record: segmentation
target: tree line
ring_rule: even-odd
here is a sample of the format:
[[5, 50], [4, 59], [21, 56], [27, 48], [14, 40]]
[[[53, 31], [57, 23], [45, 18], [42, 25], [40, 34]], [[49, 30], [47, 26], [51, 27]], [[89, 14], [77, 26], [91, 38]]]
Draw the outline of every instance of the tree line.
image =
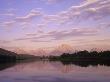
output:
[[72, 61], [105, 61], [106, 59], [106, 61], [109, 60], [110, 60], [110, 51], [109, 50], [107, 51], [99, 51], [101, 52], [95, 51], [90, 51], [90, 52], [86, 50], [82, 51], [79, 51], [71, 54], [69, 53], [63, 53], [62, 55], [58, 56], [49, 56], [49, 59], [52, 60], [59, 60]]

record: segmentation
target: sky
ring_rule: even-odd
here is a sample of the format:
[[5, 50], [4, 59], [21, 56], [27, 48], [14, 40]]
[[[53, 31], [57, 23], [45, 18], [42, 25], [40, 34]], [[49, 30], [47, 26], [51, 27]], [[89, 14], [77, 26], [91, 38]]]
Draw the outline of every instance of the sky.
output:
[[73, 48], [73, 50], [84, 49], [88, 50], [89, 49], [98, 49], [105, 50], [110, 49], [110, 22], [110, 0], [0, 0], [0, 46], [1, 48], [10, 49], [14, 49], [19, 51], [26, 52], [36, 50], [40, 50], [44, 49], [49, 50], [56, 49], [64, 49]]

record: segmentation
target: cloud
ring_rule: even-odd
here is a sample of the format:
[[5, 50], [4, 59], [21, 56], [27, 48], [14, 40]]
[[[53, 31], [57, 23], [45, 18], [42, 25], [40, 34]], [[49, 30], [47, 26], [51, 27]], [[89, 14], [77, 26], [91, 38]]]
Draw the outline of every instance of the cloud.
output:
[[41, 43], [42, 42], [52, 42], [49, 40], [31, 40], [31, 42], [36, 42], [34, 43], [39, 42]]
[[[12, 26], [16, 24], [14, 23], [16, 23], [22, 27], [22, 28], [26, 28], [28, 26], [33, 25], [29, 22], [32, 21], [34, 18], [39, 17], [43, 14], [42, 13], [40, 10], [42, 9], [39, 8], [37, 9], [32, 9], [29, 13], [29, 14], [23, 17], [16, 17], [13, 19], [9, 21], [1, 22], [0, 26], [7, 27], [14, 27]], [[0, 15], [9, 16], [14, 16], [14, 14], [10, 13], [6, 13], [8, 14], [0, 14]]]
[[9, 21], [7, 22], [2, 22], [0, 25], [3, 27], [8, 28], [13, 27], [14, 24], [15, 26], [16, 21]]
[[110, 12], [110, 1], [108, 0], [102, 1], [104, 0], [85, 0], [83, 3], [78, 6], [71, 6], [68, 10], [59, 12], [58, 14], [54, 15], [44, 15], [43, 19], [47, 22], [51, 22], [62, 23], [66, 23], [74, 20], [75, 21], [77, 20], [82, 21], [80, 20], [84, 21], [84, 19], [89, 19], [87, 20], [91, 19], [96, 21], [96, 19], [99, 20], [108, 16], [109, 16]]
[[23, 17], [16, 17], [16, 20], [19, 21], [29, 21], [36, 17], [43, 15], [42, 14], [42, 12], [38, 10], [32, 9], [34, 10], [31, 10], [29, 14]]
[[75, 21], [77, 20], [82, 21], [80, 20], [84, 21], [84, 19], [92, 19], [96, 21], [96, 19], [99, 20], [108, 16], [109, 16], [110, 12], [110, 1], [108, 0], [102, 1], [104, 0], [85, 0], [84, 2], [77, 6], [72, 6], [68, 9], [66, 11], [62, 11], [55, 15], [45, 15], [44, 19], [46, 19], [46, 21], [60, 23], [66, 23], [74, 20]]
[[40, 29], [44, 27], [47, 27], [47, 23], [40, 23], [35, 26], [38, 27]]
[[100, 23], [98, 28], [103, 30], [103, 29], [107, 30], [106, 29], [108, 30], [110, 27], [110, 23], [108, 22], [104, 23], [106, 22], [102, 23], [104, 22]]
[[75, 28], [77, 29], [73, 29], [70, 31], [68, 31], [64, 30], [66, 31], [62, 31], [56, 32], [58, 31], [49, 32], [47, 36], [53, 37], [55, 39], [53, 40], [58, 40], [70, 38], [74, 37], [78, 36], [76, 37], [81, 36], [92, 36], [97, 34], [98, 30], [94, 29], [90, 29], [84, 28], [86, 29]]
[[98, 29], [94, 29], [84, 28], [76, 28], [69, 30], [55, 31], [51, 31], [45, 34], [39, 35], [37, 37], [37, 34], [28, 34], [29, 37], [25, 38], [19, 38], [14, 40], [16, 41], [20, 41], [27, 40], [31, 41], [29, 40], [34, 41], [38, 41], [36, 42], [40, 41], [39, 42], [41, 41], [43, 42], [47, 41], [45, 42], [49, 41], [60, 40], [64, 40], [70, 38], [72, 38], [80, 36], [92, 36], [96, 35], [99, 31]]
[[12, 40], [15, 41], [20, 41], [33, 39], [33, 37], [29, 38], [19, 38]]
[[108, 42], [109, 44], [110, 40], [110, 39], [97, 39], [99, 40], [94, 40], [94, 42]]
[[45, 32], [41, 30], [39, 30], [35, 33], [26, 33], [26, 36], [37, 36], [39, 34], [43, 34]]
[[[85, 1], [81, 3], [82, 4], [76, 6], [72, 6], [66, 10], [64, 11], [59, 12], [56, 14], [50, 14], [50, 15], [45, 13], [41, 11], [43, 9], [34, 9], [30, 10], [30, 12], [25, 16], [20, 17], [16, 17], [15, 20], [12, 21], [17, 21], [15, 22], [20, 23], [21, 27], [25, 27], [35, 25], [33, 26], [37, 28], [48, 27], [49, 24], [53, 23], [57, 25], [68, 24], [69, 22], [73, 22], [73, 23], [77, 21], [79, 22], [82, 21], [82, 22], [85, 21], [93, 20], [93, 21], [95, 20], [96, 21], [100, 20], [99, 21], [104, 18], [108, 16], [110, 16], [110, 1], [108, 0], [85, 0]], [[33, 21], [31, 20], [39, 18], [40, 16], [40, 18], [39, 22], [36, 22], [37, 25], [31, 24], [30, 21]], [[43, 0], [48, 2], [51, 1], [49, 2], [53, 1], [52, 2], [60, 1], [58, 0]], [[60, 0], [61, 1], [63, 0]]]
[[11, 43], [11, 41], [4, 40], [0, 40], [0, 44], [4, 44]]
[[38, 34], [36, 33], [27, 33], [26, 36], [36, 36]]
[[41, 39], [42, 38], [45, 36], [36, 37], [32, 37], [36, 35], [37, 34], [26, 34], [31, 37], [27, 38], [20, 38], [12, 40], [14, 41], [24, 41], [37, 42], [51, 42], [51, 40], [47, 39], [49, 40]]
[[37, 33], [44, 33], [44, 31], [40, 30], [38, 30]]

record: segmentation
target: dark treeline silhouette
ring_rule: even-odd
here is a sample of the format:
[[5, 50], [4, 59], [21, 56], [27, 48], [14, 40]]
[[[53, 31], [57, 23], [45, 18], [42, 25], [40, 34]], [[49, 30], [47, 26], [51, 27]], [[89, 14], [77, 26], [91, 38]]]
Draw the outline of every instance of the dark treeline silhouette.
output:
[[110, 51], [103, 51], [99, 52], [95, 51], [91, 51], [91, 52], [85, 50], [83, 51], [79, 51], [71, 54], [67, 53], [63, 53], [62, 55], [58, 56], [49, 56], [50, 61], [51, 59], [54, 60], [61, 60], [70, 61], [68, 60], [72, 61], [70, 60], [75, 61], [103, 61], [107, 60], [105, 61], [110, 60]]
[[64, 64], [73, 64], [86, 67], [90, 65], [96, 66], [99, 65], [103, 65], [110, 66], [110, 51], [99, 51], [101, 52], [93, 51], [90, 52], [86, 50], [82, 51], [79, 51], [71, 54], [67, 53], [63, 53], [62, 55], [58, 56], [49, 56], [49, 60], [52, 61], [60, 61]]
[[0, 63], [11, 62], [15, 62], [16, 60], [16, 53], [10, 51], [0, 48]]
[[76, 52], [72, 54], [67, 53], [63, 53], [60, 57], [62, 59], [66, 59], [64, 60], [68, 59], [66, 60], [70, 59], [68, 60], [79, 61], [103, 61], [107, 60], [105, 61], [110, 60], [110, 51], [100, 51], [102, 52], [93, 51], [89, 52], [85, 50], [83, 51]]
[[33, 59], [41, 59], [38, 57], [33, 55], [23, 54], [18, 54], [14, 52], [13, 52], [0, 48], [0, 63], [5, 63], [12, 62], [16, 62], [20, 60]]

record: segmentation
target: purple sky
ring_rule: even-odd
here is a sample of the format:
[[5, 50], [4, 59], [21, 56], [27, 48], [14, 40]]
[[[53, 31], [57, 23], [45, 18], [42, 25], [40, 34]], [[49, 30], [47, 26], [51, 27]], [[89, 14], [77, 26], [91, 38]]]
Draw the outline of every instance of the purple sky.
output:
[[50, 50], [60, 45], [65, 44], [64, 48], [65, 47], [68, 46], [67, 47], [71, 46], [75, 49], [90, 49], [94, 48], [103, 49], [110, 49], [110, 0], [0, 0], [0, 47], [11, 49], [19, 49], [27, 51], [29, 50], [44, 49]]

